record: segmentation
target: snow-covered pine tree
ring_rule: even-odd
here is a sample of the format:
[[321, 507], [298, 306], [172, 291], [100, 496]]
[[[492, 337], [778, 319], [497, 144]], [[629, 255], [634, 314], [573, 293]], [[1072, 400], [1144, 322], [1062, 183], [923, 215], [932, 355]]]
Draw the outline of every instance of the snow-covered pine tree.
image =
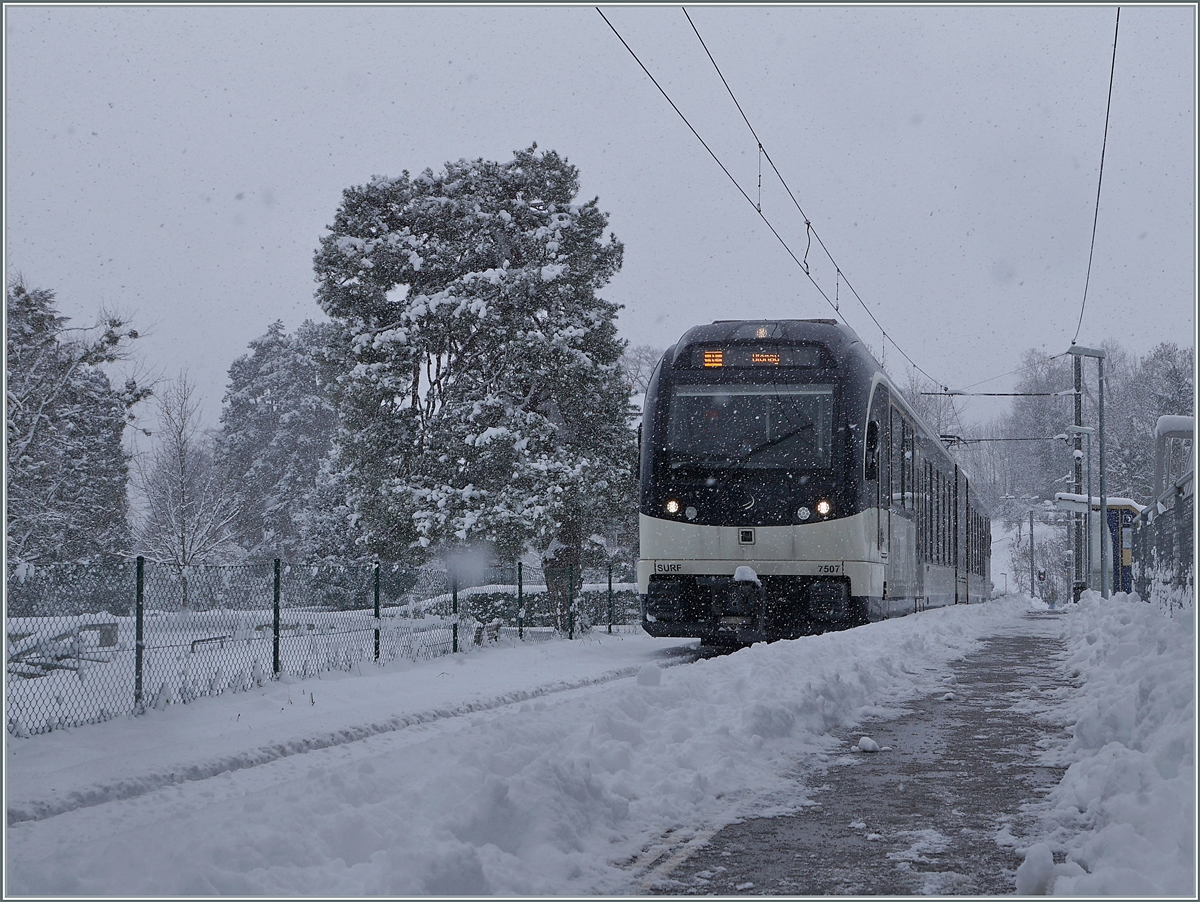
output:
[[221, 431], [217, 439], [217, 463], [224, 473], [236, 514], [232, 527], [234, 539], [248, 554], [250, 560], [299, 559], [306, 513], [314, 506], [318, 475], [331, 454], [337, 427], [337, 414], [329, 388], [333, 377], [322, 364], [327, 348], [335, 344], [335, 325], [306, 321], [290, 336], [278, 320], [262, 336], [249, 342], [251, 352], [235, 360], [229, 370], [229, 381], [221, 415]]
[[534, 144], [505, 163], [459, 160], [438, 173], [382, 178], [347, 190], [330, 234], [323, 238], [315, 260], [320, 305], [350, 333], [350, 359], [338, 390], [346, 433], [339, 446], [369, 550], [391, 559], [411, 559], [412, 552], [487, 543], [508, 556], [531, 544], [549, 565], [579, 564], [583, 535], [632, 497], [633, 435], [628, 426], [629, 387], [619, 365], [623, 345], [613, 324], [618, 308], [596, 294], [620, 267], [624, 247], [611, 235], [604, 241], [607, 219], [594, 200], [578, 205], [578, 171], [555, 152], [539, 152]]
[[6, 461], [7, 565], [101, 559], [129, 554], [131, 546], [127, 503], [128, 459], [122, 445], [123, 428], [132, 420], [131, 408], [150, 393], [131, 379], [115, 389], [102, 367], [125, 357], [130, 341], [138, 336], [123, 316], [103, 313], [94, 327], [68, 328], [68, 319], [57, 314], [52, 290], [30, 289], [18, 279], [7, 287], [6, 402]]

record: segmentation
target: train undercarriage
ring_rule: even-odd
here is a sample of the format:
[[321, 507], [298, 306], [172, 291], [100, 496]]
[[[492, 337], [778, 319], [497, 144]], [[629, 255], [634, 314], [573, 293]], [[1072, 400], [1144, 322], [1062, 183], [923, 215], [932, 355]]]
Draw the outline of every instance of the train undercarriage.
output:
[[747, 645], [755, 642], [806, 636], [868, 623], [869, 599], [852, 596], [850, 579], [846, 577], [778, 576], [744, 579], [723, 575], [655, 575], [650, 577], [647, 594], [642, 597], [643, 628], [653, 636], [699, 637], [707, 645]]

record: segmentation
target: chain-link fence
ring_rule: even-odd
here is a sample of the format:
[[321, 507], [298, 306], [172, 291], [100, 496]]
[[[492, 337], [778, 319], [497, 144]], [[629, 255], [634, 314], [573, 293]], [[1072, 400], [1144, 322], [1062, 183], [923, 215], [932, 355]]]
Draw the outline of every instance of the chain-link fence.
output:
[[480, 568], [470, 574], [438, 568], [407, 568], [370, 562], [177, 567], [140, 560], [117, 564], [73, 564], [15, 568], [6, 578], [7, 726], [10, 733], [24, 736], [260, 685], [284, 673], [302, 676], [369, 663], [425, 659], [495, 643], [573, 638], [592, 630], [636, 630], [640, 615], [632, 574], [617, 568], [543, 570], [521, 564]]

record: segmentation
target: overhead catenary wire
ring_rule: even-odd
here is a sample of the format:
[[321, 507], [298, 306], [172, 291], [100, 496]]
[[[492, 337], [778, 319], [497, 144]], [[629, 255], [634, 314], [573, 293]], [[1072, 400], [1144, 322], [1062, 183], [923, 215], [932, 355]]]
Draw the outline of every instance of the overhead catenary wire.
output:
[[[1029, 368], [1029, 364], [1023, 364], [1022, 366], [1010, 371], [983, 379], [965, 386], [963, 392], [964, 394], [967, 390], [1001, 378], [1019, 373]], [[1048, 362], [1068, 355], [1069, 352], [1063, 352], [1046, 358]]]
[[[890, 342], [908, 363], [933, 382], [941, 384], [914, 361], [884, 328], [850, 282], [826, 246], [793, 192], [766, 149], [691, 17], [686, 8], [682, 8], [684, 14], [754, 139], [762, 156], [766, 159], [799, 213], [804, 218], [809, 249], [814, 238], [835, 269], [836, 276], [843, 280], [882, 335], [886, 343]], [[806, 249], [803, 266], [805, 273], [809, 274], [807, 262], [808, 250]], [[835, 301], [835, 311], [840, 313], [839, 306]]]
[[1120, 6], [1116, 12], [1110, 80], [1099, 170], [1093, 226], [1086, 277], [1080, 313], [1076, 331], [1071, 341], [1072, 346], [1076, 343], [1080, 332], [1084, 315], [1094, 253], [1105, 158], [1108, 130], [1111, 112], [1111, 104], [1115, 71], [1115, 64], [1119, 26]]
[[[796, 264], [805, 274], [821, 296], [844, 323], [846, 318], [840, 313], [839, 303], [830, 298], [810, 272], [806, 262], [796, 254], [762, 210], [760, 205], [750, 196], [699, 133], [600, 8], [596, 7], [597, 12], [672, 108], [725, 174], [745, 200], [754, 208], [761, 219]], [[806, 215], [806, 225], [810, 238], [815, 237], [818, 243], [867, 314], [883, 335], [886, 341], [890, 341], [907, 361], [934, 384], [942, 384], [922, 368], [890, 337], [832, 257]], [[769, 154], [759, 141], [759, 149], [777, 175], [799, 210], [799, 204], [783, 179]], [[743, 117], [754, 135], [754, 131], [743, 111]]]
[[977, 392], [955, 391], [919, 392], [924, 396], [959, 397], [959, 396], [980, 397], [1067, 397], [1076, 394], [1073, 389], [1056, 392]]

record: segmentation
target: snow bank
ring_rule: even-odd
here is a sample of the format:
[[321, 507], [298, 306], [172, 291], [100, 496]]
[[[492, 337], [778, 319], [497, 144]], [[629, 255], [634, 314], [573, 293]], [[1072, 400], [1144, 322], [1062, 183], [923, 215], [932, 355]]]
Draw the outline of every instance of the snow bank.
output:
[[[1078, 606], [1067, 607], [1068, 669], [1078, 686], [1065, 703], [1066, 723], [1073, 723], [1073, 738], [1058, 757], [1069, 766], [1060, 784], [1048, 795], [1045, 814], [1052, 827], [1048, 841], [1031, 846], [1016, 876], [1018, 894], [1154, 896], [1194, 896], [1194, 855], [1195, 795], [1194, 620], [1191, 611], [1169, 617], [1155, 606], [1141, 603], [1137, 596], [1118, 593], [1106, 602], [1095, 592], [1085, 592]], [[1066, 851], [1066, 862], [1055, 864], [1051, 849]]]
[[[162, 736], [147, 762], [168, 760], [184, 769], [205, 745], [203, 718], [187, 729], [193, 711], [223, 712], [222, 749], [241, 731], [243, 748], [260, 748], [264, 734], [283, 742], [291, 711], [303, 710], [302, 736], [349, 728], [348, 713], [327, 703], [332, 689], [356, 688], [373, 718], [398, 717], [403, 709], [427, 710], [455, 705], [474, 698], [474, 711], [292, 755], [51, 817], [10, 825], [7, 838], [8, 891], [19, 894], [234, 895], [575, 895], [629, 893], [642, 851], [670, 835], [675, 842], [743, 816], [795, 812], [807, 802], [799, 766], [845, 747], [830, 731], [900, 712], [905, 701], [940, 688], [947, 662], [968, 653], [981, 638], [1020, 621], [1029, 601], [1016, 599], [936, 610], [843, 632], [765, 645], [679, 667], [664, 667], [664, 650], [681, 642], [613, 636], [598, 649], [620, 651], [624, 664], [641, 655], [627, 678], [491, 708], [482, 703], [481, 689], [519, 683], [525, 655], [557, 664], [523, 676], [526, 688], [574, 673], [589, 647], [566, 642], [488, 651], [411, 666], [405, 673], [347, 679], [307, 692], [314, 680], [293, 687], [265, 686], [261, 705], [247, 706], [248, 693], [93, 727], [112, 741], [106, 766], [113, 767], [134, 733], [157, 717], [177, 723], [170, 745]], [[52, 734], [9, 742], [21, 753], [8, 759], [10, 787], [34, 775], [48, 791], [59, 775], [36, 751], [67, 737]], [[299, 687], [301, 705], [280, 710], [280, 696]], [[77, 759], [69, 770], [77, 783], [88, 774], [89, 762]]]

